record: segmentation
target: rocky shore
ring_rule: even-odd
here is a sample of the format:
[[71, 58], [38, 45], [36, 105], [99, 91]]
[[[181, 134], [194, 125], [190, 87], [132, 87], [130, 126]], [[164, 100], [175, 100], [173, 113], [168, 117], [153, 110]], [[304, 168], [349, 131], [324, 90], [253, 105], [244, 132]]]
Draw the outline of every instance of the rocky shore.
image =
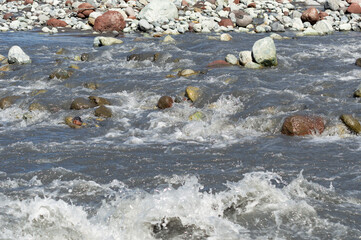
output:
[[213, 32], [226, 32], [230, 31], [255, 33], [293, 31], [297, 31], [299, 35], [319, 35], [328, 34], [334, 31], [360, 31], [361, 27], [360, 19], [361, 8], [359, 0], [300, 0], [296, 1], [284, 0], [269, 1], [265, 0], [208, 0], [204, 1], [186, 0], [110, 0], [100, 1], [96, 0], [76, 1], [43, 0], [39, 1], [27, 0], [0, 0], [0, 31], [24, 31], [39, 28], [48, 33], [54, 33], [68, 29], [87, 30], [97, 32], [122, 32], [127, 33], [144, 32], [157, 36], [165, 34], [179, 34], [189, 31], [206, 33]]

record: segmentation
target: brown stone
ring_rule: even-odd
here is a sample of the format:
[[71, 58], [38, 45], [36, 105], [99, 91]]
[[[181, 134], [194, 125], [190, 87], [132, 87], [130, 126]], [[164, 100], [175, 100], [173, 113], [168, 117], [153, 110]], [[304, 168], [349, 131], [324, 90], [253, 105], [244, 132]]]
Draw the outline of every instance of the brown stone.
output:
[[358, 58], [355, 63], [355, 65], [359, 66], [360, 68], [361, 66], [361, 58]]
[[357, 134], [359, 134], [361, 131], [361, 126], [358, 120], [353, 117], [352, 115], [344, 114], [343, 116], [342, 114], [340, 118], [344, 124], [353, 132]]
[[92, 108], [98, 105], [88, 99], [84, 98], [76, 98], [71, 104], [70, 109], [77, 110]]
[[31, 4], [29, 5], [33, 4], [33, 0], [25, 0], [24, 3], [26, 5]]
[[251, 8], [256, 8], [256, 4], [257, 3], [253, 2], [247, 5], [249, 6], [246, 7]]
[[96, 109], [94, 113], [96, 117], [99, 117], [108, 118], [112, 117], [112, 113], [111, 109], [108, 108], [103, 105], [101, 106], [100, 107]]
[[125, 28], [126, 24], [122, 14], [116, 11], [109, 11], [96, 18], [95, 22], [94, 23], [94, 29], [95, 31], [104, 32], [118, 31], [119, 32], [123, 30]]
[[163, 109], [164, 109], [172, 107], [173, 103], [173, 99], [171, 97], [167, 96], [162, 96], [158, 101], [157, 106], [158, 108]]
[[361, 7], [359, 3], [353, 3], [347, 8], [347, 12], [350, 13], [360, 14], [361, 12]]
[[88, 3], [83, 3], [79, 5], [78, 8], [77, 16], [80, 18], [84, 18], [82, 19], [89, 17], [90, 14], [95, 11], [95, 7], [92, 5]]
[[225, 67], [230, 66], [232, 65], [224, 60], [216, 60], [212, 62], [207, 65], [208, 67], [212, 68], [221, 67]]
[[240, 0], [234, 0], [235, 5], [236, 4], [239, 4], [240, 2]]
[[226, 18], [222, 18], [220, 22], [218, 23], [220, 27], [221, 26], [222, 26], [226, 27], [231, 26], [233, 27], [233, 23], [231, 19]]
[[9, 107], [13, 104], [14, 104], [15, 101], [21, 97], [19, 96], [8, 96], [6, 97], [5, 97], [1, 99], [0, 100], [0, 107], [1, 109], [5, 109]]
[[292, 136], [297, 135], [297, 136], [301, 136], [315, 134], [321, 134], [324, 130], [324, 121], [321, 117], [315, 116], [311, 116], [293, 115], [295, 116], [290, 116], [285, 119], [282, 128], [281, 133], [284, 134]]
[[7, 13], [5, 14], [4, 14], [3, 18], [4, 20], [8, 20], [9, 19], [14, 20], [15, 18], [13, 13]]
[[49, 76], [50, 79], [54, 79], [55, 78], [65, 80], [63, 79], [67, 79], [71, 77], [73, 73], [73, 71], [69, 70], [62, 69], [58, 69], [56, 70], [52, 73]]
[[89, 100], [91, 101], [98, 106], [105, 105], [111, 105], [111, 102], [110, 104], [109, 100], [106, 99], [101, 97], [93, 96], [89, 96]]
[[323, 20], [325, 17], [329, 16], [329, 14], [325, 12], [321, 11], [319, 14], [319, 20]]
[[301, 20], [304, 22], [310, 22], [312, 25], [316, 23], [319, 19], [319, 14], [317, 9], [313, 7], [309, 8], [302, 13]]
[[53, 18], [52, 18], [47, 21], [47, 25], [53, 27], [63, 27], [67, 26], [67, 23], [65, 21]]
[[67, 0], [65, 3], [65, 6], [72, 6], [72, 1], [71, 0]]

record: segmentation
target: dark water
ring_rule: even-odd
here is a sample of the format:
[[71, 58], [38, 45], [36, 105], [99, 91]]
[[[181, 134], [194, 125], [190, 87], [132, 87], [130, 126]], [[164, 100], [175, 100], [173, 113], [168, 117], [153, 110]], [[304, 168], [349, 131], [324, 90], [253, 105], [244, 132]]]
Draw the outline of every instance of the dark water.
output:
[[[80, 33], [63, 33], [55, 35], [46, 35], [35, 32], [1, 33], [0, 55], [6, 55], [11, 46], [18, 45], [32, 58], [32, 64], [14, 67], [0, 76], [0, 97], [15, 95], [22, 96], [13, 106], [0, 112], [0, 239], [361, 239], [361, 212], [360, 137], [352, 134], [340, 123], [339, 116], [345, 113], [360, 117], [360, 100], [352, 97], [354, 91], [360, 83], [361, 69], [353, 63], [361, 56], [360, 33], [337, 33], [329, 36], [296, 38], [275, 41], [279, 67], [257, 70], [234, 67], [209, 69], [206, 64], [223, 58], [230, 53], [236, 55], [243, 50], [251, 50], [254, 41], [269, 35], [232, 34], [234, 40], [227, 42], [209, 39], [213, 34], [187, 34], [175, 36], [176, 44], [164, 44], [161, 38], [148, 38], [137, 35], [122, 35], [123, 44], [97, 48], [92, 46], [95, 35]], [[326, 131], [320, 135], [304, 137], [290, 137], [279, 134], [283, 119], [292, 114], [321, 115], [326, 121]], [[112, 118], [101, 121], [94, 115], [94, 109], [68, 110], [75, 97], [103, 96], [111, 101]], [[154, 108], [161, 95], [177, 96], [183, 94], [187, 86], [200, 87], [204, 94], [195, 105], [188, 102], [176, 103], [173, 108], [161, 111]], [[49, 79], [49, 75], [57, 68], [67, 69], [72, 63], [80, 66], [68, 80]], [[134, 53], [161, 53], [158, 61], [128, 62], [127, 56]], [[71, 129], [63, 123], [66, 116], [80, 116], [88, 126], [81, 129]], [[177, 71], [187, 68], [202, 72], [187, 78], [177, 76]], [[28, 107], [35, 102], [43, 104], [49, 110], [29, 112]], [[189, 116], [200, 110], [205, 116], [202, 121], [190, 121]], [[89, 62], [75, 61], [73, 57], [89, 52]], [[99, 89], [92, 90], [83, 86], [90, 82], [99, 84]], [[55, 53], [63, 47], [66, 53], [59, 55]]]

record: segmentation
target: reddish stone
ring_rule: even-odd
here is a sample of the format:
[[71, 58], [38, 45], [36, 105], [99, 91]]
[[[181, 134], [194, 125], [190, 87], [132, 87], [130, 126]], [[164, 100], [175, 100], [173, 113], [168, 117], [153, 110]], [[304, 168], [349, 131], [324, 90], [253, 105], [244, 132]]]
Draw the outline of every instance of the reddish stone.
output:
[[315, 134], [321, 134], [324, 130], [324, 121], [321, 117], [315, 116], [311, 116], [293, 115], [295, 116], [290, 116], [285, 119], [282, 128], [281, 133], [284, 134], [292, 136], [297, 135], [297, 136], [301, 136]]
[[257, 3], [253, 2], [247, 5], [249, 6], [246, 7], [251, 8], [256, 8], [256, 4]]
[[350, 4], [355, 3], [361, 3], [361, 0], [346, 0], [346, 2]]
[[240, 2], [240, 0], [234, 0], [235, 5], [236, 4], [239, 4]]
[[173, 99], [171, 97], [167, 96], [162, 96], [158, 101], [157, 107], [161, 109], [169, 108], [172, 107], [173, 103]]
[[361, 12], [361, 7], [359, 3], [353, 3], [347, 8], [347, 12], [350, 13], [360, 14]]
[[313, 7], [309, 8], [302, 13], [301, 20], [304, 22], [310, 22], [312, 25], [316, 23], [319, 19], [319, 14], [317, 9]]
[[225, 67], [230, 66], [230, 63], [229, 63], [224, 60], [216, 60], [212, 62], [207, 65], [208, 67], [212, 68], [221, 67]]
[[67, 23], [65, 21], [53, 18], [52, 18], [47, 21], [47, 25], [53, 27], [63, 27], [67, 26]]
[[326, 17], [330, 15], [329, 14], [325, 12], [320, 12], [319, 15], [319, 19], [322, 20]]
[[25, 0], [24, 3], [26, 5], [30, 4], [31, 6], [33, 4], [33, 0]]
[[12, 13], [6, 13], [5, 15], [4, 13], [3, 19], [6, 20], [10, 19], [13, 20], [14, 18], [14, 14]]
[[181, 6], [185, 7], [189, 7], [189, 3], [185, 0], [182, 0], [181, 5]]
[[122, 14], [116, 11], [109, 11], [107, 12], [106, 12], [102, 15], [96, 18], [94, 25], [94, 29], [95, 31], [104, 32], [118, 31], [119, 32], [123, 30], [125, 28], [126, 24]]
[[284, 16], [289, 16], [289, 12], [285, 11], [284, 14]]
[[90, 14], [95, 11], [95, 7], [92, 5], [88, 3], [83, 3], [79, 5], [78, 8], [77, 16], [80, 18], [85, 18], [89, 17]]
[[226, 18], [222, 18], [220, 22], [218, 23], [220, 27], [221, 26], [222, 26], [226, 27], [231, 26], [233, 27], [233, 23], [231, 19]]
[[72, 1], [71, 0], [67, 0], [65, 3], [65, 6], [71, 6], [72, 5]]
[[225, 7], [224, 6], [223, 11], [226, 11], [230, 12], [231, 10], [231, 8], [229, 7]]

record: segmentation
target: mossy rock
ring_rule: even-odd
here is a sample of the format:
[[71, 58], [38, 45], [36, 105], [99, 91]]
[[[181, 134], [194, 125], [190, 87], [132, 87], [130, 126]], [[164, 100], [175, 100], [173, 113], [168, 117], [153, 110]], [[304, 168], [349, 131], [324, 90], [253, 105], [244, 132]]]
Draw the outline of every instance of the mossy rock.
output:
[[361, 131], [361, 126], [358, 120], [353, 117], [353, 116], [348, 114], [344, 114], [343, 116], [342, 114], [340, 118], [344, 124], [353, 132], [357, 134], [359, 134]]
[[111, 105], [110, 101], [104, 98], [95, 96], [89, 96], [89, 100], [98, 106], [105, 105]]

